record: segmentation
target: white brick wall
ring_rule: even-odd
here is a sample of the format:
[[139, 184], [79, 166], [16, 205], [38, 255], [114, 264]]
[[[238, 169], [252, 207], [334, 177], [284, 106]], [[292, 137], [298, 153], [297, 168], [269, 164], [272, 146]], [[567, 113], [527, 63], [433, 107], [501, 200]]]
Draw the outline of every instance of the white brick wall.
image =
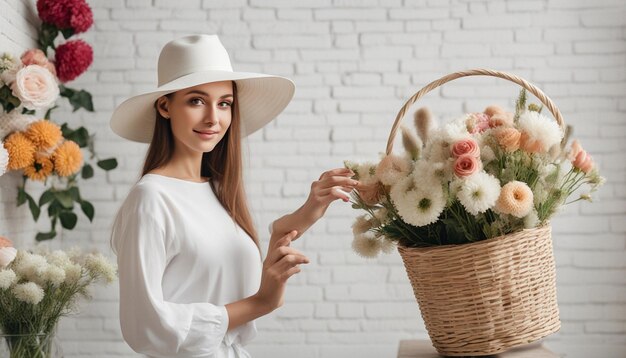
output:
[[[97, 114], [57, 112], [55, 118], [67, 118], [72, 125], [85, 125], [97, 133], [99, 154], [117, 156], [121, 167], [107, 175], [101, 171], [83, 185], [82, 192], [94, 202], [97, 212], [93, 225], [81, 216], [77, 227], [52, 243], [93, 245], [108, 252], [108, 230], [114, 213], [138, 174], [146, 147], [122, 141], [107, 128], [111, 109], [129, 95], [154, 86], [156, 57], [161, 46], [171, 38], [194, 32], [217, 32], [230, 53], [236, 70], [263, 71], [289, 76], [297, 83], [296, 97], [282, 116], [249, 139], [248, 193], [261, 233], [270, 221], [303, 203], [309, 185], [322, 171], [342, 165], [342, 159], [374, 159], [385, 146], [391, 122], [406, 99], [428, 82], [450, 72], [475, 67], [488, 67], [515, 73], [538, 85], [553, 99], [608, 179], [594, 204], [569, 205], [553, 223], [562, 331], [546, 339], [550, 348], [569, 357], [626, 357], [626, 159], [622, 153], [626, 148], [626, 14], [625, 0], [537, 0], [533, 1], [461, 0], [319, 0], [315, 1], [259, 0], [204, 1], [92, 0], [96, 25], [85, 37], [95, 48], [95, 61], [89, 72], [71, 85], [93, 93]], [[284, 307], [258, 321], [260, 335], [249, 348], [255, 357], [395, 357], [398, 340], [427, 336], [398, 254], [393, 254], [368, 263], [351, 252], [349, 224], [356, 213], [339, 201], [296, 245], [313, 260], [289, 286]], [[121, 340], [117, 314], [117, 288], [96, 288], [95, 301], [83, 305], [82, 315], [64, 319], [60, 335], [67, 357], [136, 357]], [[448, 83], [419, 101], [443, 119], [496, 102], [512, 105], [519, 87], [492, 78], [467, 78]], [[2, 0], [0, 20], [1, 50], [16, 54], [34, 45], [35, 1]], [[15, 186], [20, 178], [11, 175], [0, 178], [0, 232], [23, 244], [30, 243], [35, 233], [27, 208], [15, 209]]]

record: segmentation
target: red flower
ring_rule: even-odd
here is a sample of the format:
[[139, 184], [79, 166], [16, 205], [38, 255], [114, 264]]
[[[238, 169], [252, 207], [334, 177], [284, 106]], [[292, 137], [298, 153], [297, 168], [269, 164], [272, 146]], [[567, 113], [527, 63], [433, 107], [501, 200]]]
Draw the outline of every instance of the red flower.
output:
[[57, 47], [55, 57], [57, 76], [61, 82], [67, 82], [74, 79], [85, 71], [91, 64], [93, 60], [93, 51], [90, 45], [82, 40], [71, 40]]
[[72, 28], [75, 33], [85, 32], [93, 23], [93, 15], [91, 10], [87, 3], [83, 0], [37, 0], [37, 8], [39, 15], [43, 22], [51, 24], [60, 29]]

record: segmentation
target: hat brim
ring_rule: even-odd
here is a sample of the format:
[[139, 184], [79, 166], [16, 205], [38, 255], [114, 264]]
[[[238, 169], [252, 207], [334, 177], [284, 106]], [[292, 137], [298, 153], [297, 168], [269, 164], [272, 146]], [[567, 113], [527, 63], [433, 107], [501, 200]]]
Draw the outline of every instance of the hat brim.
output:
[[110, 127], [115, 133], [128, 140], [145, 143], [149, 143], [152, 139], [156, 114], [154, 103], [159, 97], [172, 92], [202, 84], [207, 83], [231, 80], [237, 84], [237, 101], [241, 123], [241, 136], [247, 136], [257, 131], [271, 121], [284, 110], [294, 96], [295, 90], [295, 84], [289, 79], [284, 77], [259, 73], [245, 72], [215, 71], [206, 72], [197, 72], [182, 76], [152, 91], [131, 97], [122, 102], [113, 112], [110, 122]]

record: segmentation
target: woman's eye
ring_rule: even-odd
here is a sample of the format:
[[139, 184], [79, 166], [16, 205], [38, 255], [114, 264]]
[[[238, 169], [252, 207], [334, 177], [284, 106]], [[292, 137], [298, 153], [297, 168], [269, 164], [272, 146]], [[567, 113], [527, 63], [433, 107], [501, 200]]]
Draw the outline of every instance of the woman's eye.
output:
[[[194, 98], [190, 100], [190, 103], [193, 104], [201, 104], [203, 103], [202, 99], [198, 98]], [[201, 103], [196, 102], [198, 101]]]
[[224, 102], [221, 102], [220, 101], [219, 106], [224, 107], [230, 107], [232, 105], [231, 102], [227, 101], [222, 101]]

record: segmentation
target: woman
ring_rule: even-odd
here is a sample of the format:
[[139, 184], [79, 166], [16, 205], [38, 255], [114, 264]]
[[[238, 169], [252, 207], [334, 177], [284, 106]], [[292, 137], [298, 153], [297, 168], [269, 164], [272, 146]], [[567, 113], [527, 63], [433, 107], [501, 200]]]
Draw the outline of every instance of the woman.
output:
[[111, 241], [118, 260], [120, 295], [120, 324], [124, 339], [135, 351], [153, 357], [250, 357], [242, 347], [256, 335], [254, 319], [271, 312], [282, 305], [286, 281], [300, 270], [299, 265], [309, 263], [308, 258], [289, 245], [322, 216], [331, 202], [337, 199], [349, 200], [348, 194], [357, 184], [349, 170], [340, 168], [324, 172], [312, 186], [308, 199], [300, 209], [275, 221], [270, 226], [271, 237], [265, 260], [261, 260], [258, 236], [247, 207], [242, 177], [241, 138], [259, 129], [284, 109], [294, 95], [294, 85], [289, 79], [263, 74], [233, 72], [227, 52], [216, 35], [193, 35], [172, 41], [165, 45], [159, 57], [157, 90], [128, 99], [113, 112], [111, 128], [125, 139], [150, 143], [141, 179], [131, 189], [114, 220]]

